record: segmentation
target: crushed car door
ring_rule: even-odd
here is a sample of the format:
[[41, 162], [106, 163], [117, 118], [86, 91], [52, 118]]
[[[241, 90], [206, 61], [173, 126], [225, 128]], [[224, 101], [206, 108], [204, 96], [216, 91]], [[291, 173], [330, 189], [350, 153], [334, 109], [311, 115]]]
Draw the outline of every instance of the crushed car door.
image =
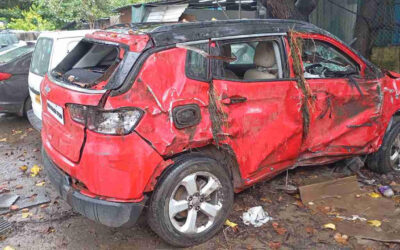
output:
[[231, 62], [214, 59], [213, 70], [213, 77], [210, 88], [211, 93], [210, 106], [214, 101], [222, 116], [211, 112], [212, 121], [222, 126], [213, 126], [214, 130], [220, 127], [222, 131], [214, 131], [225, 136], [225, 143], [229, 144], [235, 153], [241, 170], [242, 178], [248, 184], [277, 173], [294, 163], [298, 156], [301, 143], [303, 129], [300, 108], [301, 95], [296, 85], [295, 79], [289, 77], [287, 62], [284, 51], [283, 41], [281, 37], [269, 37], [256, 39], [221, 41], [216, 45], [222, 58], [232, 58]]
[[332, 38], [319, 35], [301, 35], [296, 38], [301, 47], [302, 65], [305, 79], [310, 90], [310, 95], [308, 111], [309, 128], [302, 149], [299, 165], [310, 165], [329, 162], [352, 155], [368, 153], [372, 151], [372, 146], [379, 137], [380, 124], [379, 119], [381, 112], [381, 95], [380, 80], [373, 78], [368, 80], [364, 73], [366, 65], [357, 55], [345, 46]]

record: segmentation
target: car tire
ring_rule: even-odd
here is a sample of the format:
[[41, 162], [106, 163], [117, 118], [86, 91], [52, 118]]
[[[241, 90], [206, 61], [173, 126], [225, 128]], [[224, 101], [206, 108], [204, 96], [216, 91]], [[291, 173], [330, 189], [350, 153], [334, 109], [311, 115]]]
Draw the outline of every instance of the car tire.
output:
[[373, 171], [379, 173], [384, 174], [395, 171], [396, 172], [400, 172], [400, 122], [395, 122], [391, 127], [386, 133], [383, 140], [382, 144], [379, 150], [375, 153], [368, 156], [367, 161], [367, 167]]
[[23, 109], [23, 114], [26, 118], [27, 116], [27, 112], [32, 109], [32, 102], [30, 97], [28, 97], [25, 101]]
[[169, 244], [178, 247], [188, 247], [202, 243], [213, 237], [222, 227], [231, 210], [233, 203], [233, 190], [232, 181], [228, 171], [215, 160], [204, 156], [192, 156], [188, 155], [177, 159], [174, 164], [162, 176], [159, 180], [157, 186], [150, 199], [147, 214], [148, 223], [152, 229], [156, 233]]

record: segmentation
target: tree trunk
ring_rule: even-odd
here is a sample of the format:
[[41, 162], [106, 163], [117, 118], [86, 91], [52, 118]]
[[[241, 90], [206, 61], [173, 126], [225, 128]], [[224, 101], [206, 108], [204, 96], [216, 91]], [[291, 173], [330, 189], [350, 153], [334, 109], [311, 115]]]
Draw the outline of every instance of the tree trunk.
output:
[[355, 31], [355, 36], [356, 40], [353, 47], [359, 51], [362, 55], [368, 58], [371, 52], [372, 46], [376, 36], [373, 32], [372, 20], [376, 20], [375, 17], [379, 6], [378, 1], [374, 0], [364, 0], [361, 4], [360, 13], [357, 17]]
[[289, 19], [294, 19], [298, 20], [309, 21], [309, 15], [313, 12], [317, 5], [319, 0], [263, 0], [262, 3], [268, 10], [268, 15], [270, 18]]

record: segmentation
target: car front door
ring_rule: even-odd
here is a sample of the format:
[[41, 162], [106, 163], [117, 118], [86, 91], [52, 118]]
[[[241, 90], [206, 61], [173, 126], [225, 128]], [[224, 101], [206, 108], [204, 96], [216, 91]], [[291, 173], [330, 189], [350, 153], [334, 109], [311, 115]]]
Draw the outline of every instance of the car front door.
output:
[[301, 95], [298, 89], [294, 78], [290, 78], [285, 56], [283, 37], [267, 37], [249, 40], [233, 40], [220, 42], [215, 46], [219, 48], [221, 57], [236, 59], [232, 62], [218, 60], [213, 66], [213, 78], [211, 82], [211, 96], [210, 105], [215, 105], [217, 112], [211, 112], [210, 116], [218, 126], [213, 125], [213, 132], [219, 136], [223, 135], [226, 141], [236, 154], [242, 177], [248, 185], [262, 178], [278, 173], [294, 163], [298, 156], [302, 140], [303, 124], [299, 104]]
[[308, 117], [309, 123], [309, 130], [302, 146], [299, 165], [311, 165], [333, 161], [344, 157], [372, 152], [372, 145], [379, 138], [381, 106], [381, 95], [380, 80], [373, 77], [369, 78], [365, 76], [366, 65], [355, 53], [339, 42], [331, 38], [318, 35], [301, 35], [297, 38], [302, 47], [302, 63], [304, 75], [307, 84], [310, 90], [309, 109]]

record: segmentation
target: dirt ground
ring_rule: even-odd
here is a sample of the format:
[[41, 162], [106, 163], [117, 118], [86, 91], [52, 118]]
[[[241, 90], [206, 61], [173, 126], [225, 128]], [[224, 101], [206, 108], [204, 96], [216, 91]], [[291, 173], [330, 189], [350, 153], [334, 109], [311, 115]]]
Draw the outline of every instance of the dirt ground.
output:
[[[36, 164], [42, 167], [40, 153], [40, 134], [32, 129], [26, 119], [13, 116], [0, 115], [0, 193], [5, 192], [14, 193], [20, 195], [20, 199], [28, 197], [35, 198], [35, 194], [46, 194], [51, 200], [48, 205], [32, 207], [28, 212], [15, 211], [0, 217], [12, 223], [12, 231], [6, 235], [0, 238], [0, 250], [9, 245], [15, 249], [166, 249], [171, 248], [152, 232], [146, 224], [143, 215], [138, 225], [132, 228], [109, 228], [91, 221], [74, 212], [64, 201], [60, 199], [43, 172], [34, 177], [30, 176], [29, 170]], [[229, 220], [238, 224], [237, 233], [228, 226], [208, 242], [192, 249], [379, 249], [400, 249], [400, 245], [357, 239], [350, 236], [347, 244], [338, 243], [334, 238], [336, 231], [321, 228], [326, 223], [331, 222], [327, 216], [314, 213], [302, 204], [298, 195], [286, 193], [275, 188], [285, 183], [286, 174], [282, 174], [271, 181], [261, 183], [235, 196], [235, 201], [233, 211], [229, 216]], [[289, 171], [289, 183], [297, 186], [350, 175], [351, 171], [344, 171], [339, 163], [334, 166], [324, 166], [301, 168]], [[259, 228], [244, 225], [241, 219], [242, 213], [253, 206], [263, 206], [264, 210], [274, 219]], [[383, 184], [388, 184], [394, 181], [400, 182], [399, 176], [393, 175], [380, 176], [362, 168], [361, 172], [369, 179], [374, 179]], [[25, 173], [19, 168], [25, 164], [28, 169]], [[363, 187], [372, 191], [375, 187], [368, 186]], [[39, 185], [45, 180], [44, 186]], [[275, 230], [271, 223], [275, 223]], [[23, 219], [23, 214], [28, 217]]]

